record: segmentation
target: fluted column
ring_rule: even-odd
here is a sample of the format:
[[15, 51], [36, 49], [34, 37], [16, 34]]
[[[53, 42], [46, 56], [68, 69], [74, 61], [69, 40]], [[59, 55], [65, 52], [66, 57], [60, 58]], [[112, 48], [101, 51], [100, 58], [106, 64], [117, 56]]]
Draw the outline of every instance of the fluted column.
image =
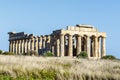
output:
[[59, 48], [61, 48], [61, 52], [60, 56], [63, 57], [64, 55], [64, 35], [62, 33], [60, 36], [60, 43], [61, 47]]
[[52, 46], [52, 52], [54, 55], [54, 46]]
[[105, 42], [105, 37], [102, 37], [102, 57], [106, 55], [106, 42], [105, 44], [106, 40]]
[[98, 41], [98, 57], [101, 58], [101, 40], [99, 36]]
[[98, 57], [98, 37], [96, 35], [95, 40], [95, 57]]
[[90, 38], [91, 37], [87, 36], [87, 50], [88, 58], [90, 58]]
[[23, 52], [27, 53], [27, 38], [24, 42], [24, 47], [25, 51]]
[[46, 37], [44, 35], [43, 40], [43, 48], [46, 48], [46, 43], [45, 45], [46, 41]]
[[12, 41], [12, 52], [15, 53], [15, 41]]
[[35, 47], [37, 54], [38, 52], [38, 37], [36, 37], [35, 45], [36, 49]]
[[72, 42], [73, 44], [72, 39], [72, 35], [69, 35], [69, 39], [68, 43], [69, 41], [68, 48], [68, 56], [73, 56], [73, 49]]
[[57, 56], [59, 56], [60, 52], [60, 48], [59, 46], [60, 42], [59, 44], [59, 39], [57, 39]]
[[12, 52], [12, 41], [9, 41], [9, 52]]
[[32, 40], [28, 39], [28, 45], [27, 43], [28, 47], [28, 53], [30, 50], [30, 45], [31, 41]]
[[16, 39], [15, 44], [15, 52], [17, 55], [17, 51], [18, 47], [17, 49], [18, 45], [18, 41]]
[[81, 50], [81, 35], [78, 35], [77, 46], [77, 55], [80, 54]]
[[32, 38], [32, 43], [31, 41], [32, 47], [33, 52], [34, 50], [34, 38]]
[[19, 40], [18, 45], [18, 54], [22, 53], [21, 52], [21, 40]]
[[42, 37], [39, 37], [39, 43], [38, 41], [39, 49], [43, 48], [42, 47]]
[[24, 41], [23, 39], [21, 43], [22, 47], [22, 55], [24, 52]]

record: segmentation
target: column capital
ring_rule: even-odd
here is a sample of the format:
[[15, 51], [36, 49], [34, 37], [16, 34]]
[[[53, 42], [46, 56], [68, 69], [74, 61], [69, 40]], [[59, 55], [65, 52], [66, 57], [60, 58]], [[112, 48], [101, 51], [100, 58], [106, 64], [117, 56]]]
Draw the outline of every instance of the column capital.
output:
[[64, 36], [64, 34], [60, 34], [60, 36]]
[[83, 36], [79, 34], [78, 37], [82, 37]]
[[106, 38], [106, 36], [102, 36], [102, 38]]

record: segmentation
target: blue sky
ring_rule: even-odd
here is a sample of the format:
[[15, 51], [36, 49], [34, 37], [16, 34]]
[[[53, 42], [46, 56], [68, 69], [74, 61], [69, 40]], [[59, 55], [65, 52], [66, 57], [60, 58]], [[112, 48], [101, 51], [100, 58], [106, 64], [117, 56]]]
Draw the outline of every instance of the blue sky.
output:
[[107, 34], [107, 39], [106, 43], [107, 50], [107, 54], [111, 54], [119, 58], [120, 58], [120, 42], [119, 44], [120, 38], [119, 36], [120, 32], [120, 4], [120, 0], [0, 0], [0, 49], [7, 51], [8, 51], [8, 37], [7, 33], [11, 31], [14, 31], [19, 32], [23, 31], [26, 33], [33, 33], [36, 35], [41, 35], [48, 34], [52, 33], [53, 30], [60, 29], [66, 29], [66, 26], [71, 25], [73, 26], [77, 24], [89, 24], [93, 25], [98, 28], [100, 32], [106, 32]]

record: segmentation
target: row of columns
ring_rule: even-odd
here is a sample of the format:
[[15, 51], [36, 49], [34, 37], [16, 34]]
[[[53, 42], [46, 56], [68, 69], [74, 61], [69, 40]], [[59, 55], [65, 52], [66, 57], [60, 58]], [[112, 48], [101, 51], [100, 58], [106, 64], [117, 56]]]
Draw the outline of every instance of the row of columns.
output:
[[[92, 45], [90, 41], [91, 41], [91, 36], [86, 36], [86, 42], [87, 44], [86, 45], [88, 57], [100, 57], [101, 59], [101, 57], [106, 55], [106, 48], [105, 43], [106, 45], [105, 41], [105, 37], [100, 38], [100, 37], [95, 36], [94, 39], [94, 46], [92, 47], [90, 46]], [[57, 56], [65, 56], [65, 43], [64, 39], [65, 41], [64, 36], [66, 35], [61, 34], [60, 37], [60, 39], [57, 39]], [[68, 41], [69, 39], [68, 44], [68, 56], [73, 56], [73, 46], [72, 48], [73, 44], [73, 40], [72, 42], [73, 38], [72, 40], [73, 36], [71, 35], [69, 35], [68, 39], [69, 37]], [[82, 45], [81, 40], [82, 36], [80, 35], [78, 35], [77, 38], [77, 45], [76, 43], [77, 47], [77, 54], [76, 52], [77, 56], [81, 51], [81, 43]], [[91, 53], [91, 48], [93, 48], [94, 51]], [[94, 56], [91, 56], [91, 54], [94, 54]]]
[[50, 36], [46, 36], [48, 37], [45, 36], [43, 37], [34, 37], [29, 39], [15, 40], [11, 40], [9, 44], [9, 51], [14, 53], [17, 54], [27, 53], [32, 50], [37, 52], [37, 54], [39, 49], [47, 48], [48, 47], [47, 44], [50, 43]]

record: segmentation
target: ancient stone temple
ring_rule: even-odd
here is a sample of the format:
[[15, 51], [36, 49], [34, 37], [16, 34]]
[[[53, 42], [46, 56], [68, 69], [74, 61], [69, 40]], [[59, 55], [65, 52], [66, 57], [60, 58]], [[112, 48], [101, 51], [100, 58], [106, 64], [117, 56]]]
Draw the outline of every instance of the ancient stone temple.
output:
[[94, 26], [88, 25], [77, 25], [75, 26], [67, 26], [67, 28], [66, 30], [60, 29], [62, 30], [58, 30], [52, 31], [54, 32], [49, 35], [41, 36], [35, 36], [32, 34], [26, 34], [23, 32], [17, 33], [13, 32], [9, 32], [9, 50], [10, 52], [14, 52], [16, 54], [20, 54], [27, 53], [32, 50], [36, 51], [39, 55], [44, 53], [48, 51], [53, 53], [54, 55], [59, 57], [70, 56], [76, 56], [82, 51], [86, 51], [88, 55], [89, 58], [101, 58], [101, 57], [106, 55], [106, 33], [102, 32], [98, 32], [98, 31]]

